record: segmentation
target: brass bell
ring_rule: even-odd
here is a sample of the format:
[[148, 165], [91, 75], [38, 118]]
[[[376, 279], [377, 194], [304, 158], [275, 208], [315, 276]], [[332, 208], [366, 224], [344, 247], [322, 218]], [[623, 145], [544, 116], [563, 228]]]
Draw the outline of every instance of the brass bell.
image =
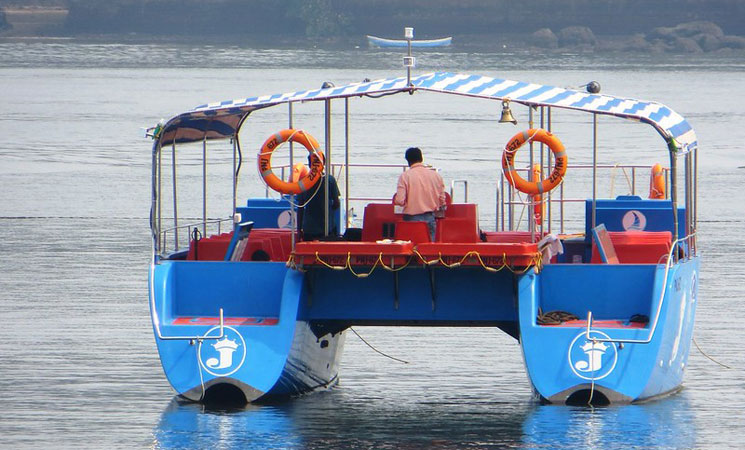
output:
[[513, 116], [511, 110], [509, 106], [509, 100], [502, 100], [502, 111], [501, 116], [498, 123], [511, 123], [516, 126], [517, 120]]

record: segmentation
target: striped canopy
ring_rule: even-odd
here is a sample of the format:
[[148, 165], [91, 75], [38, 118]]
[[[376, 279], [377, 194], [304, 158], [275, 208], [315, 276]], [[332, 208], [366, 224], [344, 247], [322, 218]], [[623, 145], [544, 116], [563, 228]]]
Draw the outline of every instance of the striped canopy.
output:
[[683, 152], [693, 150], [697, 145], [697, 139], [694, 131], [687, 120], [671, 109], [659, 103], [585, 92], [552, 86], [467, 74], [444, 72], [437, 72], [411, 78], [411, 84], [407, 84], [406, 77], [393, 78], [355, 83], [349, 85], [239, 99], [201, 105], [168, 121], [159, 136], [160, 145], [231, 137], [235, 135], [245, 117], [254, 110], [285, 103], [301, 101], [317, 101], [329, 99], [421, 90], [498, 100], [507, 100], [529, 106], [542, 106], [576, 110], [637, 120], [652, 125], [673, 149]]

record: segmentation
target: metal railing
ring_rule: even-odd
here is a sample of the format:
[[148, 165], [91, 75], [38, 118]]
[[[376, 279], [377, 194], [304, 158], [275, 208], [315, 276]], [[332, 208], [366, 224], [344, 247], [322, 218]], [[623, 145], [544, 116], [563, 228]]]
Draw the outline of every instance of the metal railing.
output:
[[675, 256], [680, 244], [686, 240], [689, 244], [689, 252], [690, 250], [690, 244], [695, 238], [695, 232], [682, 238], [675, 240], [672, 244], [665, 263], [665, 267], [663, 283], [655, 316], [651, 329], [646, 339], [626, 339], [598, 338], [589, 336], [592, 329], [592, 311], [588, 311], [587, 325], [585, 333], [585, 337], [588, 341], [599, 342], [628, 343], [649, 344], [653, 338], [659, 321], [667, 290], [669, 272], [674, 262], [678, 260]]
[[[223, 231], [223, 224], [230, 221], [230, 225], [227, 231], [232, 231], [233, 217], [229, 218], [219, 218], [204, 220], [194, 218], [190, 218], [193, 222], [175, 227], [171, 227], [160, 231], [158, 238], [158, 252], [162, 255], [177, 252], [184, 247], [188, 248], [191, 240], [191, 231], [195, 228], [199, 229], [201, 226], [201, 236], [206, 237], [213, 231], [220, 235]], [[169, 235], [173, 235], [173, 248], [169, 248]], [[188, 238], [183, 246], [184, 235]], [[186, 230], [186, 233], [178, 233], [179, 230]]]
[[[525, 199], [521, 200], [515, 189], [506, 180], [504, 173], [500, 171], [500, 177], [496, 187], [495, 225], [497, 230], [508, 230], [513, 231], [519, 229], [523, 219], [516, 221], [516, 215], [515, 206], [521, 206], [525, 208], [533, 207], [535, 203], [532, 196], [525, 194]], [[539, 227], [545, 226], [550, 233], [554, 220], [553, 205], [558, 205], [558, 219], [559, 233], [564, 233], [565, 217], [564, 205], [571, 203], [583, 203], [587, 200], [583, 198], [566, 198], [564, 192], [564, 183], [562, 182], [554, 191], [543, 194], [542, 202], [547, 206], [546, 211]], [[618, 169], [625, 176], [630, 195], [637, 195], [637, 172], [641, 169], [650, 171], [653, 165], [621, 165], [617, 164], [607, 165], [596, 165], [595, 168], [601, 170], [610, 170], [610, 197], [615, 196], [615, 180]], [[567, 169], [586, 171], [593, 171], [593, 165], [588, 164], [572, 165]], [[669, 168], [663, 168], [665, 175], [665, 185], [666, 199], [670, 199], [669, 192], [668, 178]], [[528, 224], [528, 228], [531, 232], [537, 226], [530, 220], [534, 214], [524, 214]], [[518, 171], [529, 175], [531, 171], [527, 168], [518, 169]]]

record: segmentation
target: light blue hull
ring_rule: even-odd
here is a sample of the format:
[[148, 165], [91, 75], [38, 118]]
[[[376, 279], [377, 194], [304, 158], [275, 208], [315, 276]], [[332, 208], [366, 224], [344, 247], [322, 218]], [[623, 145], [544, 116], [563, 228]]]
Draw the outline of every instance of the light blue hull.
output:
[[[583, 402], [593, 396], [602, 397], [613, 403], [626, 403], [658, 397], [679, 390], [687, 362], [692, 335], [697, 295], [698, 256], [673, 265], [668, 274], [663, 302], [660, 306], [665, 270], [664, 265], [581, 265], [545, 266], [540, 275], [527, 275], [520, 280], [520, 303], [519, 307], [521, 342], [527, 372], [536, 393], [541, 399], [552, 403]], [[586, 339], [587, 326], [546, 326], [535, 323], [539, 307], [543, 310], [593, 311], [594, 322], [589, 335], [598, 342]], [[637, 328], [603, 326], [603, 318], [628, 318], [635, 314], [643, 314], [650, 318], [645, 326]], [[606, 339], [626, 342], [602, 342]], [[655, 325], [658, 308], [659, 317]]]
[[[170, 383], [179, 394], [193, 401], [202, 401], [212, 386], [231, 385], [239, 389], [248, 401], [266, 400], [276, 396], [293, 396], [332, 386], [337, 382], [339, 361], [344, 341], [344, 332], [316, 337], [307, 322], [297, 320], [298, 307], [303, 291], [302, 274], [288, 269], [281, 263], [249, 263], [168, 261], [154, 266], [151, 272], [151, 308], [158, 325], [155, 329], [157, 346], [164, 371]], [[162, 339], [157, 334], [166, 338], [182, 336], [219, 336], [218, 305], [225, 309], [225, 331], [222, 339]]]
[[[385, 48], [391, 47], [408, 47], [409, 44], [407, 40], [398, 40], [381, 38], [368, 35], [367, 38], [369, 46]], [[427, 40], [411, 40], [411, 46], [417, 48], [425, 48], [449, 46], [452, 42], [452, 37], [448, 37], [444, 38]]]

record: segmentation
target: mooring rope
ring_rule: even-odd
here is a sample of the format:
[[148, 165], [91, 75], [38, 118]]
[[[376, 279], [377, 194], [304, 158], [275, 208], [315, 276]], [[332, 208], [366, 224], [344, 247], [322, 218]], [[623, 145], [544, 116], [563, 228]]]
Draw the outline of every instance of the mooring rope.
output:
[[391, 359], [405, 364], [409, 364], [409, 362], [389, 355], [377, 349], [369, 343], [363, 338], [351, 327], [348, 328], [364, 343], [373, 350], [378, 353], [386, 357]]
[[731, 367], [716, 360], [707, 354], [700, 348], [695, 339], [696, 338], [692, 338], [692, 340], [694, 344], [701, 354], [713, 362], [725, 368], [730, 369], [731, 369]]

